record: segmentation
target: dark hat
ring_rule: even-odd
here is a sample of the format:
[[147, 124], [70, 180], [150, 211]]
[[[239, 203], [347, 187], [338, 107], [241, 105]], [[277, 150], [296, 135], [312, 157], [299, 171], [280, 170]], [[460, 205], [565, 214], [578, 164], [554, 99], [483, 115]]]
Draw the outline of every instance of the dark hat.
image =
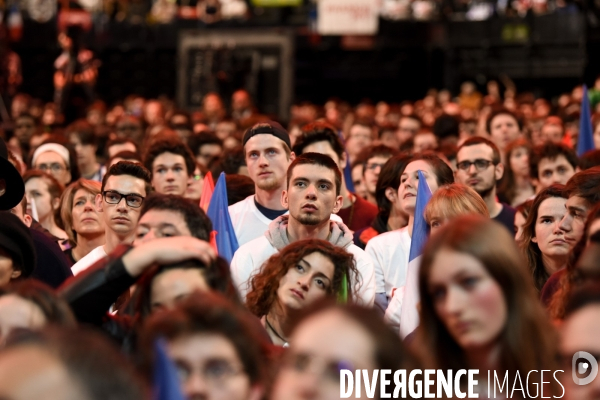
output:
[[246, 131], [244, 135], [242, 145], [245, 146], [246, 142], [252, 137], [259, 134], [270, 134], [280, 139], [285, 142], [291, 150], [291, 143], [290, 138], [288, 133], [279, 123], [272, 121], [266, 121], [255, 125], [251, 128]]
[[0, 138], [0, 178], [5, 181], [6, 186], [4, 194], [0, 195], [0, 210], [8, 210], [14, 207], [22, 201], [25, 193], [25, 188], [23, 180], [20, 174], [13, 164], [8, 159], [8, 152], [6, 144], [2, 138]]
[[0, 211], [0, 249], [7, 253], [15, 264], [21, 268], [22, 272], [21, 276], [25, 278], [31, 275], [35, 267], [35, 250], [32, 237], [28, 227], [17, 217], [8, 211]]

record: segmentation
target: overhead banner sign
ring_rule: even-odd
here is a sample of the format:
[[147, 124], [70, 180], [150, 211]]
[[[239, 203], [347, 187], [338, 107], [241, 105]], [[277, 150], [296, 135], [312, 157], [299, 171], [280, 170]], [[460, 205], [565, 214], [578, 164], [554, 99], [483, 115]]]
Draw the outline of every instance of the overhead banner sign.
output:
[[372, 0], [318, 0], [317, 26], [317, 30], [320, 35], [373, 35], [377, 33], [378, 27], [378, 18], [379, 10], [377, 6], [379, 2]]

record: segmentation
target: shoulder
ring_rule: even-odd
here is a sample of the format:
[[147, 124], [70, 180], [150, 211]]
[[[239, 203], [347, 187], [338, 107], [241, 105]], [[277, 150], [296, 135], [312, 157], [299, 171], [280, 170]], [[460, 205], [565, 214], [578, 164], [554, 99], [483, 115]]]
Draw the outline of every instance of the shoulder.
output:
[[97, 261], [107, 256], [103, 246], [99, 246], [82, 258], [76, 263], [71, 268], [74, 275], [78, 274], [92, 265]]
[[234, 255], [235, 260], [240, 263], [245, 263], [267, 256], [267, 257], [277, 252], [275, 248], [273, 247], [265, 236], [261, 236], [248, 242], [238, 248]]
[[251, 195], [246, 198], [245, 199], [233, 204], [228, 207], [230, 214], [236, 214], [242, 212], [243, 212], [249, 208], [254, 207], [255, 207], [254, 202], [254, 195]]
[[367, 247], [383, 247], [393, 245], [397, 245], [399, 240], [403, 239], [403, 236], [408, 236], [408, 233], [405, 227], [397, 230], [386, 232], [378, 235], [369, 240]]

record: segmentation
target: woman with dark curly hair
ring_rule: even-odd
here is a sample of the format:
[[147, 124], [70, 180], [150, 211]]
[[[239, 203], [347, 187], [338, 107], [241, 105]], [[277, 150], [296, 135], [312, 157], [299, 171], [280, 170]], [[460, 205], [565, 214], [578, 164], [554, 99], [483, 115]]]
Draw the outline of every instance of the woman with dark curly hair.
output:
[[326, 296], [337, 296], [342, 301], [352, 301], [354, 284], [349, 277], [358, 276], [352, 254], [326, 241], [314, 239], [293, 242], [278, 253], [269, 258], [263, 265], [260, 272], [251, 279], [251, 290], [247, 296], [246, 304], [250, 311], [260, 318], [274, 344], [286, 346], [292, 323], [300, 310]]

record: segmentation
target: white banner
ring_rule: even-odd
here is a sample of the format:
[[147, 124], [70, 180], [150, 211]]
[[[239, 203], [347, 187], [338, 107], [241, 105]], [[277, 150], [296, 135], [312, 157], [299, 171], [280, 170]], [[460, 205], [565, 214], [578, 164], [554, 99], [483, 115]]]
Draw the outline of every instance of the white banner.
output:
[[318, 0], [318, 13], [317, 30], [320, 35], [373, 35], [377, 33], [378, 27], [379, 0]]

